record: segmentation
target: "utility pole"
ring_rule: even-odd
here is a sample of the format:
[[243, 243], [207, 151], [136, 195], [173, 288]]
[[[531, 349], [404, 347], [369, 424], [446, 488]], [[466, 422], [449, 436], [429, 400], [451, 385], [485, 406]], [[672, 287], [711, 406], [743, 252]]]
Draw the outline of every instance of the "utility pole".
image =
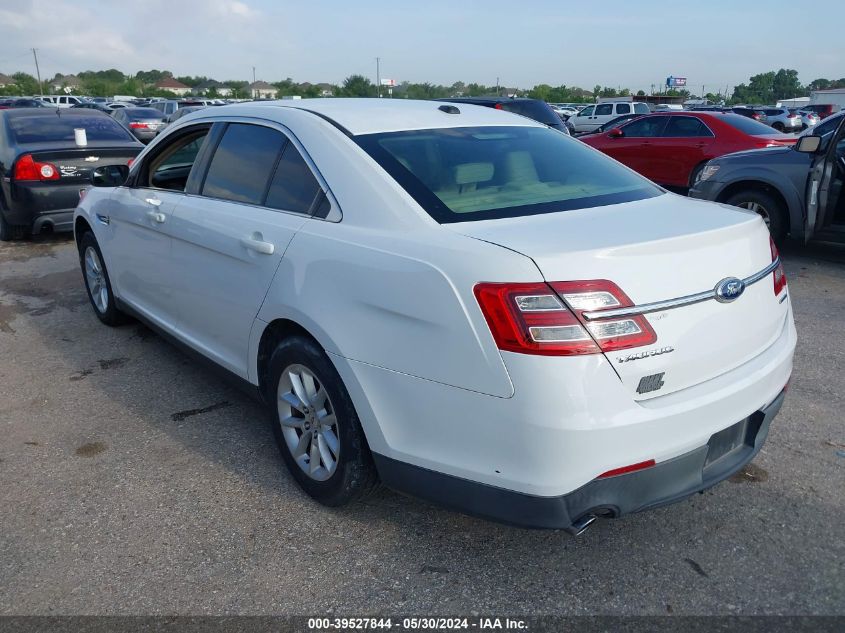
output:
[[380, 69], [380, 57], [376, 57], [377, 75], [377, 90], [378, 98], [381, 98], [381, 92]]
[[499, 81], [499, 77], [497, 77], [496, 82], [496, 95], [499, 96], [500, 92]]
[[43, 88], [37, 56], [37, 52], [35, 48], [32, 48], [36, 69], [39, 87], [39, 93], [43, 98]]

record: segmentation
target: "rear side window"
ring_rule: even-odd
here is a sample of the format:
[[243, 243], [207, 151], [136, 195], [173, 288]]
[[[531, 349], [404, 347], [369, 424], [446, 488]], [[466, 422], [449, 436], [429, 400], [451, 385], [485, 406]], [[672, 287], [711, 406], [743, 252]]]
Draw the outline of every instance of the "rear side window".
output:
[[293, 144], [288, 142], [271, 182], [265, 205], [272, 208], [306, 214], [310, 209], [320, 189], [319, 184], [301, 154]]
[[596, 106], [594, 114], [597, 116], [608, 115], [613, 114], [613, 104], [600, 104]]
[[630, 104], [626, 103], [617, 103], [616, 106], [616, 113], [619, 115], [629, 114], [631, 112], [631, 108]]
[[202, 189], [202, 195], [222, 199], [259, 205], [263, 202], [270, 178], [286, 140], [281, 132], [261, 126], [235, 123], [228, 126], [213, 156]]
[[[74, 128], [85, 128], [88, 141], [135, 141], [134, 137], [124, 128], [110, 117], [96, 113], [82, 116], [55, 115], [35, 116], [8, 117], [7, 122], [10, 134], [19, 144], [59, 141], [75, 142]], [[74, 112], [86, 112], [83, 110], [74, 110]]]
[[668, 117], [668, 122], [662, 134], [663, 137], [712, 137], [713, 135], [707, 127], [698, 119], [694, 117], [676, 116]]
[[651, 112], [647, 104], [643, 103], [634, 103], [634, 112], [638, 114], [647, 114]]

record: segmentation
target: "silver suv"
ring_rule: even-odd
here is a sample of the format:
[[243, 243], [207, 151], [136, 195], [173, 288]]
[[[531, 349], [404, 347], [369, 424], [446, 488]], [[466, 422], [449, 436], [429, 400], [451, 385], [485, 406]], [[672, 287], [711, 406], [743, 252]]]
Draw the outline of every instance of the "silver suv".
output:
[[802, 131], [802, 120], [800, 115], [790, 112], [789, 108], [779, 107], [759, 108], [767, 117], [767, 123], [778, 131], [788, 133]]

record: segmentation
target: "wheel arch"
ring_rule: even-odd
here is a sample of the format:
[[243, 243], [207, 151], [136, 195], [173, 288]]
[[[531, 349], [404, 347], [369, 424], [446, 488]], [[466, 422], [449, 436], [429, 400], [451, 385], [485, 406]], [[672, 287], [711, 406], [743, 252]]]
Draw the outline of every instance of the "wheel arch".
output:
[[86, 219], [83, 216], [79, 215], [74, 219], [74, 239], [78, 249], [79, 247], [82, 236], [87, 231], [91, 231], [93, 234], [93, 229]]
[[793, 237], [803, 237], [803, 208], [797, 193], [793, 190], [780, 187], [766, 179], [757, 177], [737, 178], [724, 186], [716, 197], [715, 202], [725, 203], [734, 194], [747, 190], [757, 190], [771, 195], [782, 203], [787, 213], [787, 232]]

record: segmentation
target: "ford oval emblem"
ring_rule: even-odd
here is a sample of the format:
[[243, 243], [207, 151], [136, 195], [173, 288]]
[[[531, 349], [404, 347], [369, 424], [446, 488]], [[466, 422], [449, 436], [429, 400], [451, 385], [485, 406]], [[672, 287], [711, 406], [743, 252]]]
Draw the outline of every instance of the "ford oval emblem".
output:
[[727, 303], [734, 301], [742, 295], [745, 289], [745, 284], [741, 279], [730, 277], [719, 282], [715, 288], [715, 297], [718, 302]]

